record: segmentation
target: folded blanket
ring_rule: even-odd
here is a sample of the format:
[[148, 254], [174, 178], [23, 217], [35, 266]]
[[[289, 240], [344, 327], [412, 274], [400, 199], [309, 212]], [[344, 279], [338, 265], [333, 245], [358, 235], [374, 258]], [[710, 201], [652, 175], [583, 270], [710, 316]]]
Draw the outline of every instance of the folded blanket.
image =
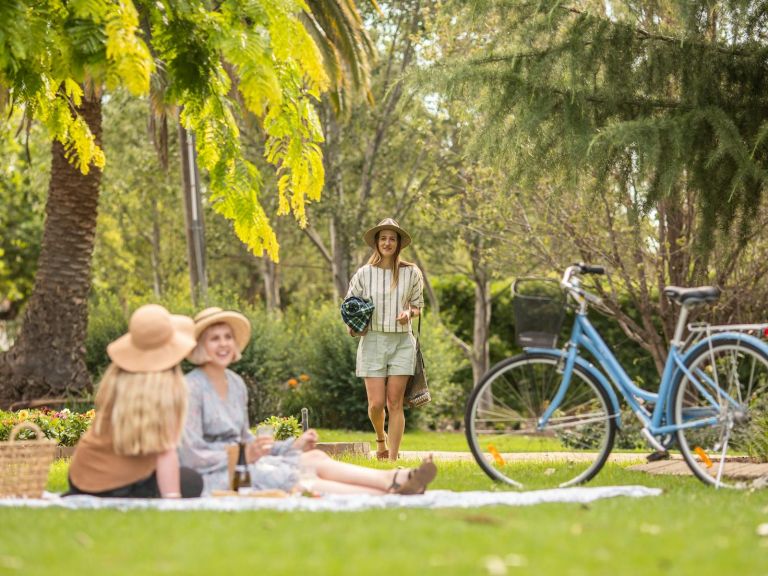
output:
[[580, 487], [524, 492], [502, 492], [480, 491], [457, 492], [441, 490], [430, 491], [422, 495], [414, 496], [387, 495], [383, 496], [357, 495], [331, 495], [315, 498], [295, 495], [284, 498], [220, 497], [163, 500], [102, 498], [87, 496], [60, 497], [54, 494], [47, 494], [41, 499], [0, 498], [0, 507], [29, 507], [42, 508], [53, 507], [71, 509], [101, 509], [108, 508], [121, 510], [148, 509], [178, 511], [237, 511], [256, 510], [303, 511], [355, 511], [394, 508], [470, 508], [499, 505], [512, 506], [524, 506], [545, 503], [587, 503], [599, 499], [619, 496], [636, 497], [656, 496], [662, 493], [661, 489], [638, 486], [615, 486], [611, 487]]

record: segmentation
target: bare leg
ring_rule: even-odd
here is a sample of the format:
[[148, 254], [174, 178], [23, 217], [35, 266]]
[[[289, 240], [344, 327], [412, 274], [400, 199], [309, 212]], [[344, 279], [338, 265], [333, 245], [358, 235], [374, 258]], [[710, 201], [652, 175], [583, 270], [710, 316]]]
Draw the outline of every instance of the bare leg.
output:
[[386, 391], [387, 405], [389, 416], [388, 429], [389, 441], [390, 445], [389, 454], [390, 460], [394, 461], [397, 460], [400, 445], [404, 432], [405, 423], [403, 407], [404, 394], [406, 385], [410, 377], [406, 375], [399, 375], [397, 376], [389, 376], [387, 382]]
[[[383, 440], [385, 437], [385, 429], [384, 425], [385, 421], [386, 379], [382, 377], [369, 377], [364, 379], [365, 383], [368, 401], [368, 414], [373, 426], [375, 430], [377, 440]], [[386, 449], [386, 444], [378, 441], [377, 446], [377, 452]]]
[[363, 487], [371, 490], [375, 493], [385, 493], [391, 485], [396, 474], [406, 472], [401, 470], [379, 470], [336, 461], [320, 450], [312, 450], [302, 453], [300, 459], [302, 467], [313, 469], [320, 480], [327, 481], [338, 484], [353, 486], [359, 488]]
[[386, 493], [385, 491], [352, 484], [348, 484], [322, 479], [307, 481], [303, 482], [305, 488], [309, 490], [327, 494], [364, 494], [381, 495]]

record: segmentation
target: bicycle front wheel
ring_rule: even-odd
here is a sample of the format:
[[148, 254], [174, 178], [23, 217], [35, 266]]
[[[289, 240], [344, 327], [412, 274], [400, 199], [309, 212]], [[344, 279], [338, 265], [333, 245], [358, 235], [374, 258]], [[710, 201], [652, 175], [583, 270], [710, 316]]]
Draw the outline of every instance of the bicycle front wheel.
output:
[[768, 456], [766, 444], [766, 429], [768, 422], [768, 358], [752, 344], [734, 338], [721, 340], [704, 347], [685, 362], [690, 374], [681, 377], [674, 395], [674, 415], [676, 425], [681, 426], [677, 433], [679, 448], [688, 465], [698, 478], [708, 484], [727, 487], [745, 487], [749, 480], [749, 468], [743, 464], [755, 461], [764, 461]]
[[562, 374], [558, 369], [558, 356], [525, 353], [495, 365], [472, 392], [466, 408], [465, 426], [468, 443], [477, 462], [492, 479], [520, 488], [534, 489], [570, 486], [588, 481], [602, 468], [613, 446], [616, 429], [616, 413], [602, 384], [588, 371], [577, 365], [561, 402], [546, 423], [541, 424], [539, 420], [553, 400], [562, 383]]

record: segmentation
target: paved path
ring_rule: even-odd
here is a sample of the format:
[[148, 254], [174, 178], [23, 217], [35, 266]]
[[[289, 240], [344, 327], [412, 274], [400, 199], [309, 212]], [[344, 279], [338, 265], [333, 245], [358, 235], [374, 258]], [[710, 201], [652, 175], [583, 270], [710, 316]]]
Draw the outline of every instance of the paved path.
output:
[[[502, 457], [508, 461], [545, 461], [569, 460], [587, 459], [584, 455], [565, 452], [559, 452], [541, 453], [531, 452], [529, 453], [501, 453]], [[400, 458], [405, 459], [413, 459], [420, 460], [432, 454], [435, 460], [454, 461], [474, 461], [473, 455], [469, 452], [425, 451], [400, 451]], [[645, 462], [646, 458], [646, 453], [612, 453], [609, 458], [609, 461], [616, 462]], [[376, 455], [372, 451], [371, 456]]]
[[[631, 453], [613, 452], [608, 459], [612, 462], [635, 463], [628, 469], [652, 474], [691, 475], [691, 470], [679, 454], [673, 454], [670, 459], [652, 462], [646, 460], [647, 453]], [[738, 462], [726, 463], [724, 475], [731, 478], [746, 479], [768, 478], [768, 463], [761, 464]], [[464, 461], [475, 462], [472, 454], [468, 452], [422, 451], [403, 451], [399, 454], [403, 460], [420, 460], [432, 454], [436, 461]], [[540, 460], [550, 461], [583, 458], [583, 455], [565, 452], [557, 453], [503, 453], [502, 457], [508, 461], [527, 461]]]

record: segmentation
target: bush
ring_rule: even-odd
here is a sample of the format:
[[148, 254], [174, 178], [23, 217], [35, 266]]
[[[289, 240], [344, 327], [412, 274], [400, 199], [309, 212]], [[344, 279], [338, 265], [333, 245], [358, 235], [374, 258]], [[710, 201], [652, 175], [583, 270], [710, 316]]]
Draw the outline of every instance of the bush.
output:
[[274, 431], [274, 436], [275, 440], [286, 440], [292, 438], [296, 438], [301, 435], [302, 431], [299, 421], [293, 416], [286, 417], [272, 416], [263, 421], [262, 424], [267, 425], [272, 427]]
[[[313, 311], [312, 315], [299, 315], [291, 319], [291, 332], [296, 335], [295, 345], [301, 352], [301, 364], [303, 369], [295, 371], [300, 377], [290, 376], [296, 381], [294, 386], [289, 378], [284, 389], [283, 404], [284, 412], [298, 416], [302, 407], [308, 408], [311, 425], [333, 428], [360, 429], [365, 430], [370, 428], [367, 412], [367, 400], [363, 381], [355, 376], [355, 362], [358, 339], [350, 337], [335, 305], [327, 305]], [[302, 374], [306, 375], [304, 381], [300, 380]]]
[[406, 422], [409, 427], [426, 427], [433, 430], [448, 430], [459, 429], [462, 425], [467, 394], [458, 377], [470, 363], [453, 343], [443, 327], [426, 311], [422, 320], [421, 335], [421, 347], [432, 401], [423, 407], [407, 410]]
[[[56, 411], [48, 409], [34, 410], [21, 410], [17, 412], [8, 412], [0, 411], [0, 441], [7, 441], [14, 426], [20, 422], [27, 421], [34, 423], [40, 428], [46, 438], [57, 441], [60, 446], [74, 446], [90, 426], [95, 414], [93, 410], [83, 413], [72, 412], [66, 408], [60, 411]], [[31, 430], [25, 428], [19, 432], [17, 439], [26, 440], [36, 438]]]
[[[348, 335], [335, 304], [315, 305], [305, 312], [296, 306], [282, 315], [270, 316], [264, 311], [231, 303], [224, 298], [214, 302], [223, 308], [238, 309], [250, 319], [253, 328], [251, 340], [241, 360], [231, 368], [243, 377], [249, 392], [249, 417], [251, 422], [259, 422], [273, 415], [300, 417], [301, 407], [309, 408], [311, 426], [370, 430], [364, 382], [355, 376], [356, 351], [359, 340]], [[406, 422], [408, 427], [427, 426], [434, 429], [453, 427], [462, 420], [465, 391], [456, 376], [467, 364], [441, 327], [430, 320], [427, 313], [423, 321], [422, 344], [433, 402], [426, 407], [407, 411]], [[110, 363], [106, 353], [107, 344], [125, 332], [130, 312], [138, 306], [121, 304], [114, 296], [102, 295], [92, 300], [87, 345], [88, 367], [95, 382]], [[180, 302], [166, 301], [164, 305], [176, 313], [193, 313]], [[193, 366], [184, 365], [186, 372]]]

